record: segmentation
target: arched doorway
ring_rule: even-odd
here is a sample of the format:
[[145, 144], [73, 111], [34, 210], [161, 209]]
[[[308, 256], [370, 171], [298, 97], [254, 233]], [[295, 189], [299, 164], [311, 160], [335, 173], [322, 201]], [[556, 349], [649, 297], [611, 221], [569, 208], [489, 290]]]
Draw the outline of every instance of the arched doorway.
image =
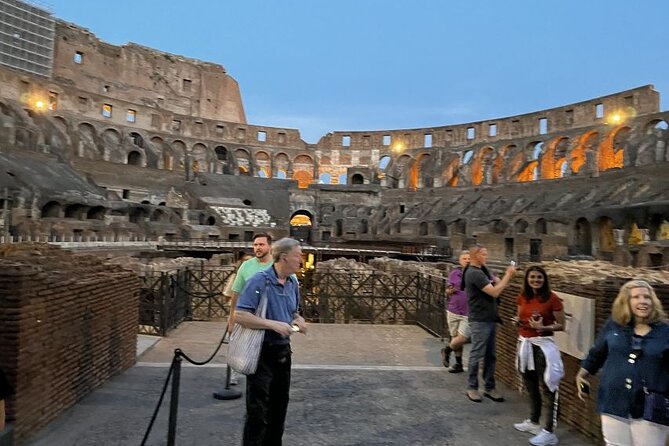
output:
[[303, 210], [298, 210], [292, 214], [290, 222], [290, 236], [295, 239], [303, 243], [309, 243], [311, 240], [311, 234], [313, 215], [309, 211]]

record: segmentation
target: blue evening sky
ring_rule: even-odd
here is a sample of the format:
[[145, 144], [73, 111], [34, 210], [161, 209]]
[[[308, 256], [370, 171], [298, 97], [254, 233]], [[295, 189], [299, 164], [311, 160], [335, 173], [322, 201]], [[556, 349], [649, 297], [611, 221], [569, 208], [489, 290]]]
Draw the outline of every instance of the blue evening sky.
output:
[[104, 41], [119, 45], [131, 41], [160, 50], [222, 64], [240, 85], [248, 123], [299, 129], [304, 140], [312, 144], [331, 130], [372, 130], [425, 127], [461, 123], [525, 113], [584, 100], [648, 84], [669, 96], [669, 0], [454, 1], [444, 0], [237, 0], [193, 0], [189, 2], [162, 0], [116, 0], [112, 3], [89, 0], [47, 0], [57, 17], [86, 27]]

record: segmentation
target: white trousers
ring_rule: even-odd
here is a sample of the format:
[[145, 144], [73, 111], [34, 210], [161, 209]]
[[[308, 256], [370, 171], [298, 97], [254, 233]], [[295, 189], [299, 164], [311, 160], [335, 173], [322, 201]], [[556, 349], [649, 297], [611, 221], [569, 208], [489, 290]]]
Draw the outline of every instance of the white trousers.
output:
[[602, 430], [606, 446], [669, 446], [669, 426], [665, 426], [640, 419], [624, 418], [607, 414], [602, 414], [601, 417]]

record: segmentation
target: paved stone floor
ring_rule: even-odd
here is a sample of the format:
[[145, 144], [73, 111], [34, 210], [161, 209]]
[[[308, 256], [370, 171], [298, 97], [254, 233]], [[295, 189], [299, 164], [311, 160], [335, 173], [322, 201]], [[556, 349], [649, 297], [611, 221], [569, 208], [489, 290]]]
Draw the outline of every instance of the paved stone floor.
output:
[[[312, 324], [308, 336], [296, 335], [293, 340], [294, 360], [293, 381], [284, 444], [294, 446], [322, 445], [379, 446], [383, 445], [498, 446], [527, 445], [530, 435], [515, 431], [511, 425], [527, 417], [527, 398], [508, 388], [501, 388], [508, 400], [502, 404], [487, 400], [474, 404], [464, 397], [465, 374], [449, 374], [440, 364], [441, 341], [415, 326], [329, 325]], [[224, 325], [220, 323], [188, 322], [158, 342], [142, 341], [145, 346], [136, 366], [111, 380], [78, 403], [37, 434], [29, 444], [33, 446], [85, 446], [140, 445], [165, 379], [174, 348], [180, 348], [196, 360], [206, 359], [218, 344]], [[223, 388], [225, 355], [224, 348], [209, 365], [199, 367], [183, 365], [176, 444], [192, 446], [240, 445], [244, 412], [244, 400], [220, 401], [212, 398], [212, 393]], [[148, 445], [166, 445], [169, 393], [149, 438]], [[557, 431], [561, 445], [584, 446], [596, 443], [561, 423]], [[243, 378], [238, 389], [244, 390]]]

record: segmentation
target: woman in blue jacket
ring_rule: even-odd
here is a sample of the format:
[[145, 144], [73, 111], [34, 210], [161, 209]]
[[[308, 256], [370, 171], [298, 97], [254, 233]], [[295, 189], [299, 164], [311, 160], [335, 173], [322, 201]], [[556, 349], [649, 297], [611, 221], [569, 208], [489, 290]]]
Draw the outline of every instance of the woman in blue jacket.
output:
[[645, 390], [669, 395], [669, 327], [662, 306], [653, 289], [645, 280], [632, 280], [622, 286], [613, 304], [611, 318], [606, 322], [577, 375], [576, 380], [579, 398], [583, 399], [589, 385], [586, 378], [602, 369], [597, 398], [597, 410], [601, 415], [602, 430], [606, 445], [617, 446], [664, 446], [669, 438], [669, 426], [643, 420]]

